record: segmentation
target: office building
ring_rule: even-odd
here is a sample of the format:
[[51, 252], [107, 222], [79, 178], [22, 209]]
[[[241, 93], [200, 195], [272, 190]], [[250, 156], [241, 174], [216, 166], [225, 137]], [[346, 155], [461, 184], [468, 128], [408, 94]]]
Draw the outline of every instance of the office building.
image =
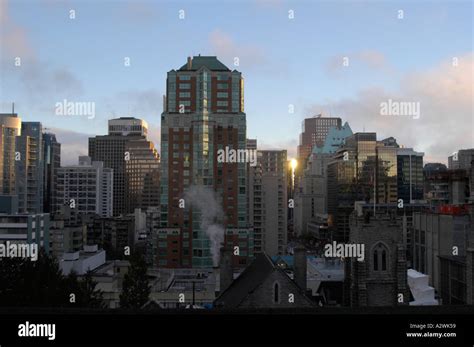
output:
[[315, 146], [319, 147], [323, 147], [327, 136], [331, 128], [341, 128], [342, 122], [341, 118], [335, 117], [323, 117], [321, 113], [319, 115], [309, 118], [304, 119], [302, 123], [302, 132], [300, 135], [297, 154], [300, 165], [305, 163]]
[[43, 177], [44, 181], [43, 186], [43, 198], [44, 212], [52, 213], [55, 205], [55, 189], [57, 182], [57, 172], [61, 165], [61, 144], [56, 140], [56, 136], [51, 133], [43, 133], [43, 146], [44, 172]]
[[452, 155], [448, 157], [448, 168], [452, 170], [459, 169], [469, 170], [471, 166], [471, 162], [474, 161], [474, 148], [470, 148], [472, 149], [461, 149], [456, 152]]
[[424, 154], [425, 153], [417, 152], [410, 148], [399, 148], [397, 151], [397, 199], [402, 199], [404, 204], [411, 203], [417, 200], [423, 200], [424, 194], [423, 158]]
[[126, 161], [132, 159], [132, 155], [126, 149], [130, 141], [137, 140], [146, 140], [148, 130], [148, 126], [145, 121], [131, 117], [122, 117], [117, 119], [112, 119], [108, 121], [108, 135], [103, 135], [89, 138], [89, 155], [93, 161], [100, 161], [104, 163], [104, 167], [113, 169], [113, 180], [114, 184], [113, 193], [113, 215], [117, 216], [121, 214], [126, 214], [128, 209], [132, 211], [136, 207], [128, 205], [126, 166]]
[[62, 205], [69, 205], [73, 214], [94, 214], [104, 217], [108, 217], [112, 215], [113, 207], [113, 188], [114, 184], [113, 177], [113, 170], [109, 168], [104, 168], [103, 162], [91, 161], [91, 157], [83, 156], [79, 156], [79, 165], [74, 165], [58, 168], [57, 173], [56, 198], [55, 212], [60, 210]]
[[341, 127], [331, 127], [329, 131], [323, 146], [314, 146], [306, 167], [303, 172], [301, 177], [295, 190], [294, 223], [294, 230], [296, 235], [300, 235], [307, 232], [307, 224], [313, 219], [327, 214], [328, 205], [327, 184], [327, 166], [335, 152], [345, 143], [345, 139], [352, 135], [352, 130], [347, 122]]
[[[443, 205], [435, 212], [414, 212], [413, 221], [414, 244], [413, 255], [413, 268], [418, 271], [429, 275], [429, 284], [435, 288], [438, 293], [443, 293], [443, 286], [440, 271], [443, 270], [448, 271], [450, 266], [453, 267], [455, 263], [465, 261], [468, 254], [469, 245], [468, 240], [472, 239], [472, 233], [470, 221], [469, 210], [463, 207], [448, 205]], [[456, 303], [456, 300], [450, 300], [448, 302]], [[447, 295], [445, 287], [444, 292], [446, 292], [440, 296]], [[466, 278], [465, 273], [462, 278]]]
[[376, 175], [376, 154], [377, 142], [375, 133], [356, 133], [351, 136], [346, 138], [344, 146], [338, 149], [328, 164], [327, 174], [328, 176], [328, 217], [330, 221], [330, 226], [334, 228], [334, 239], [340, 241], [347, 241], [349, 234], [349, 217], [353, 210], [355, 201], [365, 201], [374, 203], [375, 197], [374, 187], [376, 186], [374, 179]]
[[132, 213], [136, 208], [159, 207], [159, 183], [160, 165], [158, 152], [154, 146], [153, 142], [142, 139], [127, 142], [125, 146], [125, 152], [130, 155], [125, 162], [125, 175], [126, 183], [125, 187], [126, 195], [126, 213]]

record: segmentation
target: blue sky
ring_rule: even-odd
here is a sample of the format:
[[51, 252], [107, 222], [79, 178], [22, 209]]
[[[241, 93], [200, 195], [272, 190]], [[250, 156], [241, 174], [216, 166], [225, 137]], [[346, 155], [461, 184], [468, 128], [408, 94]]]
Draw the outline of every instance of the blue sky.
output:
[[[242, 72], [245, 79], [245, 108], [248, 123], [248, 137], [256, 138], [264, 148], [287, 148], [290, 156], [294, 155], [303, 118], [322, 112], [348, 120], [354, 131], [376, 131], [380, 138], [393, 136], [406, 146], [425, 152], [425, 158], [442, 161], [455, 150], [473, 146], [472, 76], [473, 72], [473, 5], [471, 1], [285, 1], [271, 0], [225, 1], [103, 1], [1, 0], [0, 100], [2, 113], [9, 111], [11, 101], [15, 101], [17, 111], [23, 120], [38, 121], [57, 132], [69, 163], [87, 148], [87, 135], [106, 133], [107, 118], [132, 115], [147, 120], [151, 128], [153, 141], [159, 142], [159, 123], [167, 71], [179, 68], [189, 55], [216, 55], [223, 63]], [[378, 105], [388, 98], [420, 102], [423, 116], [420, 120], [396, 119], [381, 119], [377, 112]], [[96, 102], [96, 118], [54, 115], [54, 104], [63, 100]], [[13, 60], [22, 56], [22, 67], [14, 67]], [[452, 57], [458, 57], [460, 64], [452, 69]], [[342, 57], [349, 57], [349, 66], [342, 67]], [[235, 55], [241, 60], [238, 67], [232, 66]], [[295, 114], [288, 113], [288, 104], [295, 105]], [[124, 57], [130, 57], [131, 66], [124, 67]], [[76, 19], [69, 19], [70, 9], [75, 10]], [[185, 19], [179, 19], [179, 10], [185, 10]], [[452, 129], [454, 135], [446, 137], [446, 128]], [[289, 10], [294, 10], [294, 19], [288, 19]], [[399, 19], [399, 10], [403, 10], [403, 18]]]

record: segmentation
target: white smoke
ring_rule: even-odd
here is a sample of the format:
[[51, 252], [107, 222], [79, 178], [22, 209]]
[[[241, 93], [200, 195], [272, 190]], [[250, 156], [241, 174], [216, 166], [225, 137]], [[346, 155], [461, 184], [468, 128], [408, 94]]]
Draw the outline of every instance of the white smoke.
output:
[[220, 251], [221, 245], [224, 240], [224, 228], [222, 224], [223, 216], [223, 211], [221, 206], [218, 202], [214, 193], [214, 191], [209, 188], [202, 186], [191, 186], [184, 196], [186, 202], [192, 207], [196, 207], [201, 213], [200, 227], [206, 234], [209, 238], [211, 243], [211, 251], [214, 267], [219, 264]]

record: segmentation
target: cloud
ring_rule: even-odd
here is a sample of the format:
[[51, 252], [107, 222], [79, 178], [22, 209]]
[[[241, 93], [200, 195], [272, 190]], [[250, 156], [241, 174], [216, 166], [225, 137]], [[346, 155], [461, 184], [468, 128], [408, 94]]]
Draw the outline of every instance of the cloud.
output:
[[9, 60], [13, 63], [13, 59], [16, 57], [21, 57], [24, 59], [36, 60], [36, 56], [33, 48], [28, 38], [26, 30], [24, 28], [13, 21], [9, 14], [9, 5], [7, 0], [0, 0], [0, 21], [1, 25], [0, 30], [0, 42], [2, 46], [1, 57], [2, 60]]
[[50, 127], [47, 131], [56, 135], [56, 138], [59, 143], [61, 143], [61, 166], [74, 165], [78, 163], [78, 157], [84, 155], [88, 155], [88, 138], [94, 136], [88, 134], [82, 133], [60, 128]]
[[365, 50], [367, 51], [362, 51], [355, 54], [356, 58], [357, 59], [361, 62], [366, 64], [369, 68], [373, 68], [380, 69], [387, 67], [388, 63], [386, 58], [385, 55], [380, 52], [372, 50]]
[[[36, 105], [43, 104], [66, 97], [76, 97], [81, 94], [83, 89], [81, 81], [78, 80], [70, 70], [64, 67], [53, 67], [48, 63], [41, 60], [30, 41], [26, 29], [14, 21], [9, 14], [8, 2], [4, 0], [0, 0], [0, 14], [1, 18], [0, 37], [0, 41], [2, 48], [0, 59], [0, 68], [5, 77], [1, 79], [4, 87], [15, 80], [19, 81], [21, 87], [25, 92], [26, 97], [22, 102], [29, 102]], [[20, 66], [15, 65], [17, 56], [20, 60]]]
[[157, 89], [151, 88], [152, 89], [136, 90], [126, 90], [118, 92], [104, 99], [103, 103], [105, 106], [105, 113], [110, 116], [109, 118], [124, 116], [135, 116], [133, 117], [148, 119], [153, 118], [159, 121], [163, 108], [163, 93]]
[[[61, 67], [57, 68], [50, 66], [47, 64], [32, 64], [30, 65], [22, 66], [19, 77], [27, 96], [29, 102], [40, 102], [48, 100], [58, 101], [64, 98], [77, 99], [83, 92], [83, 86], [81, 81], [75, 77], [73, 73], [66, 68]], [[51, 102], [48, 103], [50, 106]]]
[[[157, 148], [160, 150], [160, 142], [161, 127], [153, 124], [148, 123], [148, 139], [154, 143], [156, 149]], [[160, 155], [161, 155], [161, 151], [160, 151]]]
[[146, 1], [127, 1], [115, 8], [119, 17], [129, 23], [135, 26], [138, 24], [155, 24], [160, 18], [160, 10], [163, 11], [163, 9], [158, 8], [162, 5]]
[[[425, 152], [425, 162], [439, 161], [446, 162], [448, 156], [458, 149], [474, 147], [473, 78], [474, 63], [473, 54], [469, 53], [459, 58], [459, 63], [457, 67], [453, 66], [450, 58], [444, 62], [426, 71], [416, 72], [402, 76], [398, 91], [389, 91], [381, 87], [377, 87], [361, 90], [355, 97], [329, 101], [312, 105], [306, 108], [306, 114], [314, 114], [329, 110], [333, 116], [338, 116], [348, 121], [353, 131], [376, 131], [378, 139], [393, 136], [406, 147], [413, 147], [418, 151]], [[381, 103], [390, 100], [404, 102], [418, 102], [420, 106], [420, 119], [408, 116], [381, 116], [380, 111]]]
[[209, 42], [212, 54], [217, 56], [225, 62], [225, 63], [234, 65], [234, 58], [239, 57], [239, 68], [247, 69], [263, 65], [266, 61], [264, 52], [262, 48], [257, 46], [244, 44], [239, 44], [233, 40], [231, 36], [219, 29], [212, 32], [209, 37]]
[[347, 68], [344, 64], [347, 60], [348, 64], [348, 67], [358, 67], [366, 69], [381, 70], [387, 72], [393, 69], [384, 54], [378, 51], [374, 50], [363, 50], [355, 52], [333, 56], [327, 60], [325, 67], [326, 72], [332, 76], [336, 75], [344, 69]]

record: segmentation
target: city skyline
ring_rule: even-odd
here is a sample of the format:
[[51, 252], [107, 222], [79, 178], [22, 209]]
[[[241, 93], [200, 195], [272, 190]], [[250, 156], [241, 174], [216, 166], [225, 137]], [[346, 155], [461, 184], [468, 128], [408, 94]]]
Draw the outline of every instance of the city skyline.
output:
[[[201, 341], [211, 327], [223, 331], [239, 327], [239, 334], [227, 334], [227, 340], [296, 345], [302, 341], [344, 343], [406, 343], [432, 340], [473, 345], [474, 278], [474, 1], [463, 0], [0, 0], [0, 312], [3, 336], [7, 343], [131, 343], [136, 346], [144, 341], [183, 343]], [[264, 335], [268, 323], [282, 331]], [[222, 338], [208, 344], [226, 344]]]
[[[234, 7], [232, 16], [217, 15], [224, 5], [213, 2], [204, 10], [192, 2], [162, 3], [139, 2], [135, 4], [115, 2], [91, 5], [87, 2], [41, 2], [35, 3], [2, 1], [1, 40], [4, 44], [1, 56], [2, 79], [0, 93], [2, 112], [10, 112], [12, 102], [23, 121], [39, 120], [57, 136], [62, 145], [64, 165], [75, 163], [78, 155], [87, 155], [87, 137], [98, 134], [106, 134], [107, 119], [130, 116], [146, 120], [150, 128], [149, 138], [159, 147], [160, 117], [165, 89], [164, 78], [169, 70], [182, 63], [183, 57], [198, 55], [215, 55], [225, 64], [245, 73], [245, 111], [248, 116], [248, 138], [256, 138], [263, 149], [287, 149], [289, 158], [295, 157], [302, 120], [322, 112], [349, 122], [354, 132], [376, 131], [379, 140], [393, 135], [400, 144], [424, 152], [426, 162], [444, 162], [455, 149], [472, 147], [473, 124], [472, 119], [472, 33], [469, 29], [469, 15], [472, 3], [459, 1], [452, 6], [431, 1], [429, 11], [423, 5], [405, 2], [376, 4], [369, 11], [363, 3], [343, 2], [332, 4], [324, 2], [245, 1]], [[64, 100], [94, 102], [96, 106], [96, 116], [93, 120], [83, 116], [54, 116], [54, 105]], [[420, 119], [380, 115], [380, 104], [390, 100], [419, 103], [421, 111]], [[274, 29], [252, 31], [253, 24], [240, 28], [239, 20], [245, 16]], [[67, 49], [54, 47], [65, 32], [71, 36]], [[374, 32], [366, 21], [384, 27], [384, 35]], [[149, 40], [161, 43], [144, 51], [138, 48]], [[317, 35], [314, 41], [304, 39], [309, 26]], [[404, 51], [392, 46], [393, 40], [404, 40]], [[22, 57], [22, 67], [14, 66], [14, 57]], [[317, 38], [325, 34], [324, 46], [319, 47]], [[177, 40], [165, 35], [172, 28]], [[234, 57], [239, 57], [239, 66], [233, 66]], [[197, 25], [203, 18], [208, 18], [205, 25]], [[365, 41], [364, 46], [357, 43], [362, 36]], [[124, 66], [124, 59], [128, 57], [130, 66]], [[449, 128], [456, 128], [458, 132], [445, 132]], [[344, 57], [348, 57], [348, 66], [343, 65]], [[453, 65], [453, 58], [457, 58], [457, 66]], [[133, 41], [136, 36], [145, 40]], [[22, 11], [27, 7], [36, 11]], [[75, 19], [70, 18], [72, 8]], [[98, 30], [98, 25], [108, 29]]]

